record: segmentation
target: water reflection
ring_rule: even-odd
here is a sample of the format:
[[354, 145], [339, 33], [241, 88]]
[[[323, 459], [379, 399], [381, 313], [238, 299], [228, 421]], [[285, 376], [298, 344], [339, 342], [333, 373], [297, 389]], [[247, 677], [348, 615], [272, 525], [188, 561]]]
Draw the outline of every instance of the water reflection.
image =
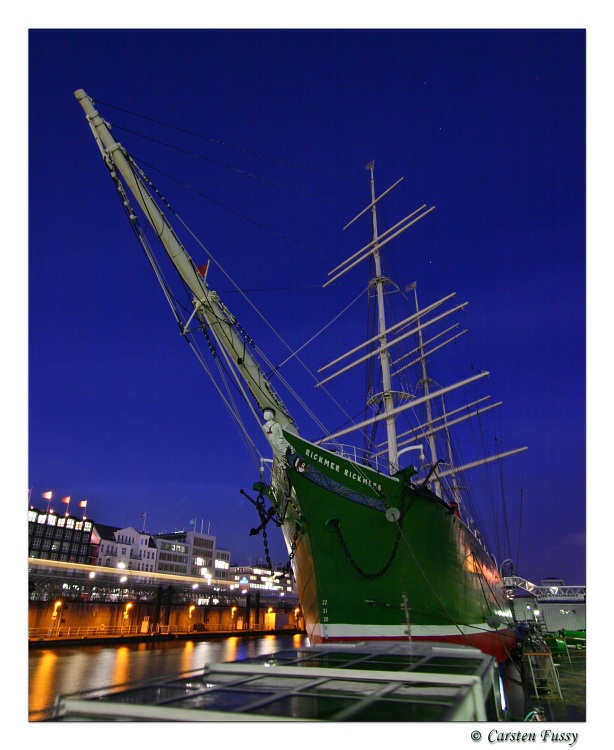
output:
[[130, 679], [129, 656], [129, 647], [123, 646], [117, 649], [114, 665], [113, 676], [111, 682], [116, 685], [127, 683]]
[[290, 648], [298, 648], [308, 642], [306, 637], [298, 635], [281, 637], [268, 635], [260, 637], [233, 637], [202, 641], [177, 641], [170, 643], [145, 642], [112, 646], [93, 646], [34, 649], [29, 653], [29, 721], [41, 721], [50, 716], [57, 695], [78, 692], [191, 670], [203, 669], [206, 664], [242, 659]]
[[41, 657], [33, 670], [31, 662], [30, 669], [29, 682], [30, 686], [29, 701], [30, 712], [33, 710], [40, 710], [40, 707], [48, 706], [49, 700], [47, 686], [53, 682], [58, 658], [57, 653], [45, 651], [41, 653]]

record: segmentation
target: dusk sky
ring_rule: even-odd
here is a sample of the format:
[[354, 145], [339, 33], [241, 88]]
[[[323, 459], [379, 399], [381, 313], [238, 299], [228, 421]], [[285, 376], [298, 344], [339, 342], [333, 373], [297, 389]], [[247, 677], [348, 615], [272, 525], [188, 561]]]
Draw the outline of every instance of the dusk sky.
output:
[[[507, 448], [528, 445], [528, 452], [505, 463], [506, 506], [517, 573], [535, 582], [552, 575], [570, 584], [586, 583], [586, 34], [579, 30], [43, 30], [29, 32], [29, 357], [28, 482], [32, 504], [44, 507], [43, 492], [53, 490], [55, 511], [63, 511], [59, 498], [71, 495], [71, 511], [87, 498], [87, 516], [109, 525], [142, 527], [144, 511], [148, 532], [188, 528], [193, 519], [241, 564], [264, 556], [262, 537], [248, 534], [259, 518], [238, 490], [250, 492], [258, 473], [209, 381], [181, 337], [156, 280], [129, 229], [74, 91], [85, 88], [121, 143], [134, 155], [207, 250], [192, 255], [200, 263], [213, 256], [296, 349], [309, 340], [355, 296], [360, 286], [322, 290], [329, 270], [370, 241], [365, 227], [343, 233], [343, 226], [369, 203], [367, 163], [374, 159], [378, 193], [405, 177], [391, 210], [391, 223], [424, 203], [436, 206], [399, 255], [407, 284], [415, 280], [424, 303], [456, 291], [459, 302], [469, 301], [466, 317], [479, 366], [491, 373], [488, 393], [504, 403], [497, 418]], [[213, 262], [208, 279], [261, 347], [280, 363], [285, 354], [259, 321], [244, 317], [249, 310]], [[273, 562], [288, 560], [280, 535], [269, 531]], [[330, 361], [333, 350], [321, 345], [304, 354], [311, 364]], [[303, 374], [295, 384], [306, 400], [315, 399], [313, 381]]]

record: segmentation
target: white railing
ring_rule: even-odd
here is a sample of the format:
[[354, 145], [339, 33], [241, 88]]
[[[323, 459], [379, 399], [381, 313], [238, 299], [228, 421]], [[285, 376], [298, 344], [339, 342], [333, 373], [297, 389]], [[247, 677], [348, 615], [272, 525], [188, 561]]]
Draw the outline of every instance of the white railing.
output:
[[346, 459], [358, 464], [363, 464], [379, 472], [388, 471], [388, 462], [382, 456], [355, 446], [335, 443], [322, 443], [321, 447]]
[[509, 576], [503, 578], [503, 582], [506, 588], [510, 589], [521, 588], [541, 599], [555, 599], [559, 598], [582, 599], [586, 597], [586, 586], [550, 585], [536, 585], [518, 576]]
[[140, 625], [124, 626], [63, 626], [58, 630], [54, 624], [52, 628], [30, 628], [28, 634], [30, 640], [53, 638], [62, 638], [73, 639], [97, 637], [117, 637], [133, 635], [151, 635], [158, 634], [162, 635], [189, 634], [197, 635], [201, 633], [214, 632], [235, 632], [239, 633], [253, 631], [264, 631], [264, 624], [255, 624], [244, 630], [240, 630], [233, 624], [204, 624], [196, 629], [192, 623], [187, 625], [160, 625], [157, 631], [142, 632]]

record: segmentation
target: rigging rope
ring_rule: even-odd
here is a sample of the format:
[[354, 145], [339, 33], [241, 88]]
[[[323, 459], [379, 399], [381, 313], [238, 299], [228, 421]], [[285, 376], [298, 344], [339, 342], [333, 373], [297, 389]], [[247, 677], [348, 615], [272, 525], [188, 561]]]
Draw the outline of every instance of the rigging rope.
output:
[[[218, 356], [215, 356], [220, 379], [226, 389], [226, 397], [207, 365], [206, 361], [195, 342], [189, 338], [185, 329], [185, 317], [179, 314], [178, 302], [172, 293], [144, 232], [129, 202], [120, 180], [111, 172], [120, 200], [129, 219], [132, 228], [152, 268], [169, 306], [193, 352], [210, 379], [235, 423], [253, 461], [257, 467], [260, 461], [261, 455], [257, 450], [241, 418], [240, 413], [235, 403], [225, 374]], [[251, 402], [241, 387], [242, 396], [251, 407]], [[206, 334], [206, 329], [203, 325], [202, 329]], [[222, 353], [226, 354], [224, 348]]]
[[[310, 165], [307, 166], [274, 157], [261, 152], [245, 148], [229, 142], [193, 131], [147, 116], [132, 111], [97, 99], [96, 103], [114, 109], [146, 121], [155, 123], [176, 131], [194, 136], [195, 137], [219, 145], [272, 161], [282, 165], [300, 169], [304, 171], [313, 172], [318, 174], [329, 175], [330, 173], [325, 172]], [[121, 126], [115, 125], [116, 129], [122, 130]], [[136, 132], [136, 135], [142, 135]]]

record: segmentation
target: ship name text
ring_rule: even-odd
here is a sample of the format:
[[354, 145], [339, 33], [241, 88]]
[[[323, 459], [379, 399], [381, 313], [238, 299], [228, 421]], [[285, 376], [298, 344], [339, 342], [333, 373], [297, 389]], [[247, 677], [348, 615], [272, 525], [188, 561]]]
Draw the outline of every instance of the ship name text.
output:
[[353, 471], [348, 468], [344, 468], [342, 473], [342, 467], [325, 455], [320, 454], [306, 447], [305, 452], [306, 457], [313, 463], [317, 463], [359, 483], [366, 485], [375, 490], [381, 492], [382, 488], [381, 484], [379, 484], [373, 481], [359, 471]]

